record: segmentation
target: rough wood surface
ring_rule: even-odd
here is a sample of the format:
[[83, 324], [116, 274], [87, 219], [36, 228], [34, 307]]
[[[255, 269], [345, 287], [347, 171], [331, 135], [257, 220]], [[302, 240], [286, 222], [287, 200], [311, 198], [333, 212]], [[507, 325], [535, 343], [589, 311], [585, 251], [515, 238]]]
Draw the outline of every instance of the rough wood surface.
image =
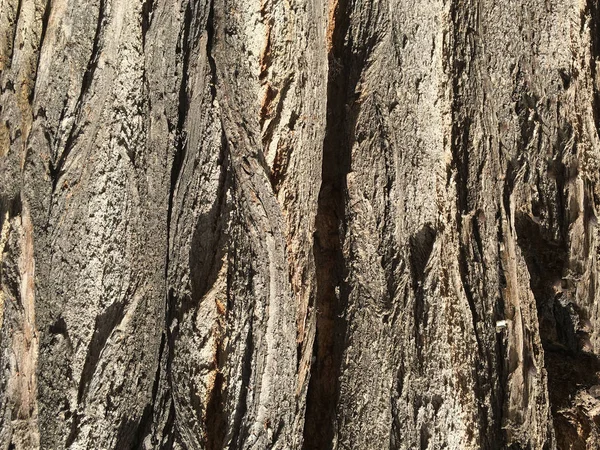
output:
[[600, 447], [600, 269], [598, 265], [600, 185], [600, 1], [587, 0], [0, 0], [0, 449], [301, 449], [596, 449]]

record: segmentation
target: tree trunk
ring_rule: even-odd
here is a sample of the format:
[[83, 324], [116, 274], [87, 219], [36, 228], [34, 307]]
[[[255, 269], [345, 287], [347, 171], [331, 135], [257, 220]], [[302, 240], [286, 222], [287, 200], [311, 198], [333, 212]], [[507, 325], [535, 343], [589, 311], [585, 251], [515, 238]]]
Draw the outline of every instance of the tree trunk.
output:
[[596, 449], [600, 447], [600, 212], [600, 1], [379, 0], [0, 0], [0, 449], [443, 449]]

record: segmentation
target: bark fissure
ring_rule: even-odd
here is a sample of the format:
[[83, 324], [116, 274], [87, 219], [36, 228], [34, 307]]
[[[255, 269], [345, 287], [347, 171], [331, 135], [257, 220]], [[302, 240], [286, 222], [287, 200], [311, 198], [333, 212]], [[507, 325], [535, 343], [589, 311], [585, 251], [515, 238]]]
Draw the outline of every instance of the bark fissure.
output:
[[[190, 2], [186, 2], [181, 31], [178, 38], [176, 50], [180, 58], [180, 67], [177, 112], [177, 119], [174, 131], [175, 141], [175, 147], [171, 164], [166, 219], [166, 230], [165, 269], [164, 278], [168, 284], [171, 266], [171, 248], [173, 240], [173, 223], [175, 219], [173, 215], [175, 198], [186, 153], [187, 137], [184, 130], [185, 123], [189, 107], [189, 101], [187, 93], [187, 87], [189, 60], [189, 35], [192, 22]], [[165, 450], [173, 448], [176, 429], [176, 409], [172, 391], [173, 387], [172, 365], [177, 336], [177, 323], [173, 322], [176, 317], [177, 301], [174, 289], [167, 284], [167, 289], [165, 301], [165, 327], [167, 338], [166, 364], [167, 386], [167, 396], [169, 400], [169, 412], [163, 432], [168, 438], [169, 445], [165, 445]]]
[[155, 0], [144, 0], [142, 4], [142, 8], [141, 13], [142, 16], [141, 25], [142, 46], [144, 50], [146, 47], [146, 37], [149, 29], [152, 23], [152, 19], [154, 11], [155, 4]]
[[213, 101], [216, 99], [217, 95], [218, 74], [215, 59], [213, 55], [213, 50], [215, 47], [216, 30], [215, 32], [215, 17], [214, 4], [216, 0], [210, 0], [209, 11], [208, 18], [207, 16], [206, 31], [208, 36], [206, 50], [210, 69], [211, 79], [210, 89]]
[[350, 141], [347, 136], [349, 119], [346, 115], [345, 97], [349, 90], [350, 51], [345, 41], [349, 26], [348, 2], [344, 0], [334, 0], [330, 5], [329, 40], [329, 64], [326, 131], [323, 146], [322, 171], [317, 213], [315, 220], [314, 249], [316, 280], [316, 295], [313, 307], [316, 315], [316, 331], [311, 372], [308, 386], [304, 432], [304, 449], [331, 449], [336, 431], [337, 411], [336, 404], [339, 393], [339, 379], [346, 324], [343, 316], [349, 290], [345, 284], [346, 270], [342, 246], [346, 219], [345, 205], [347, 196], [346, 177], [350, 169]]

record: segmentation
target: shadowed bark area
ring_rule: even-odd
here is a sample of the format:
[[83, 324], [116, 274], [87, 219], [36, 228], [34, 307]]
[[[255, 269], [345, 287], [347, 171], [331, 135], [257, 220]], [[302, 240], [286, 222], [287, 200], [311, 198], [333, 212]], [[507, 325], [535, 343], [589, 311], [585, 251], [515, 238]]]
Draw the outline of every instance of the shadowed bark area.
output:
[[597, 205], [600, 201], [600, 36], [599, 1], [548, 0], [507, 3], [483, 0], [0, 0], [0, 449], [415, 449], [597, 449], [600, 445], [600, 290]]

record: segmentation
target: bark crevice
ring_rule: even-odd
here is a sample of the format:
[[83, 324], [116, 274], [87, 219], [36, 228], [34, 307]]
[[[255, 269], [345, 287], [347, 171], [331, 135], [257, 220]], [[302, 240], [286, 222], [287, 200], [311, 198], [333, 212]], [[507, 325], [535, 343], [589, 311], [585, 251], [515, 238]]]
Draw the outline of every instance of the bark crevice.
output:
[[351, 50], [345, 41], [349, 27], [348, 0], [333, 0], [330, 5], [329, 40], [329, 63], [326, 130], [323, 145], [322, 174], [315, 225], [313, 254], [315, 259], [316, 293], [313, 308], [316, 315], [316, 331], [311, 370], [307, 393], [303, 448], [307, 450], [331, 448], [336, 431], [337, 411], [336, 405], [339, 394], [339, 380], [346, 329], [344, 314], [348, 296], [348, 288], [345, 283], [347, 272], [344, 259], [343, 242], [346, 223], [347, 175], [350, 171], [351, 141], [348, 135], [350, 119], [347, 115], [346, 97], [349, 91], [351, 66]]

